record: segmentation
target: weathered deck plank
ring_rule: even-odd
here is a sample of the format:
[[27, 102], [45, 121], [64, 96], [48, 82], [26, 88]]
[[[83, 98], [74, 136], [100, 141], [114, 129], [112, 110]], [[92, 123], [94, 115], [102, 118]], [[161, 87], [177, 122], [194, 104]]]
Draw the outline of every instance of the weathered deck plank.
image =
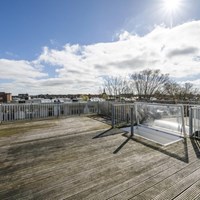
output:
[[[199, 189], [199, 176], [200, 170], [199, 149], [197, 143], [189, 140], [177, 143], [164, 148], [143, 139], [137, 138], [132, 139], [127, 135], [122, 135], [122, 131], [117, 129], [113, 130], [108, 125], [92, 119], [84, 117], [77, 117], [79, 118], [46, 121], [48, 127], [44, 126], [44, 128], [6, 137], [0, 137], [0, 153], [1, 157], [0, 172], [0, 199], [96, 199], [126, 199], [130, 198], [135, 199], [160, 199], [187, 198], [191, 192], [191, 198], [198, 198], [199, 193], [195, 190]], [[41, 126], [44, 122], [38, 122]], [[53, 122], [53, 126], [49, 125]]]
[[181, 193], [178, 197], [176, 197], [176, 200], [192, 200], [200, 196], [200, 191], [199, 193], [200, 189], [200, 180], [197, 181], [197, 182], [192, 185], [190, 186], [192, 187], [186, 188], [188, 189]]
[[[200, 179], [199, 174], [200, 174], [200, 170], [199, 168], [197, 169], [196, 170], [191, 172], [191, 174], [187, 176], [180, 181], [176, 183], [176, 184], [172, 186], [167, 190], [157, 196], [155, 199], [163, 200], [166, 199], [173, 199], [177, 197], [183, 192], [189, 188], [189, 187], [195, 183]], [[199, 161], [198, 164], [200, 164]]]
[[[88, 180], [82, 179], [87, 182], [87, 185], [84, 183], [81, 184], [84, 186], [80, 187], [82, 185], [80, 184], [81, 182], [80, 180], [79, 185], [78, 189], [76, 186], [75, 189], [79, 192], [85, 188], [85, 187], [89, 187], [91, 183], [92, 188], [94, 185], [94, 183], [90, 182], [88, 181], [90, 180]], [[131, 158], [130, 160], [131, 156], [130, 158], [129, 156], [127, 161], [129, 162], [127, 162], [123, 164], [123, 163], [119, 163], [118, 166], [121, 166], [119, 165], [124, 164], [120, 167], [123, 168], [125, 172], [126, 168], [127, 166], [128, 168], [130, 161], [131, 163]], [[139, 160], [143, 158], [138, 158], [136, 163], [139, 163], [139, 166], [141, 166], [141, 161]], [[65, 195], [65, 197], [71, 194], [69, 193], [71, 192], [74, 190], [70, 189], [70, 192], [66, 192], [68, 193], [63, 195]], [[153, 161], [151, 162], [156, 162], [152, 160], [152, 157], [156, 158], [155, 157], [155, 155], [151, 155], [149, 159]], [[109, 165], [108, 168], [115, 166], [116, 165], [113, 165], [112, 161]], [[67, 185], [65, 185], [68, 180], [66, 181], [64, 181], [64, 185], [63, 187], [65, 190]], [[114, 173], [120, 170], [112, 170]], [[95, 178], [95, 181], [99, 181], [97, 179], [97, 177], [92, 177]], [[108, 165], [104, 165], [104, 168], [106, 168], [107, 166]], [[58, 188], [60, 191], [61, 185]], [[149, 167], [147, 166], [149, 165], [145, 166], [145, 168]], [[135, 166], [136, 169], [139, 167]], [[98, 167], [97, 169], [94, 170], [98, 171]], [[126, 177], [128, 176], [124, 176], [124, 174], [123, 173], [123, 176]], [[127, 159], [127, 156], [124, 158]], [[134, 157], [133, 154], [132, 157]], [[114, 175], [113, 173], [112, 175]], [[150, 164], [151, 166], [151, 163]]]
[[[175, 173], [168, 174], [168, 177], [165, 179], [159, 182], [153, 186], [141, 193], [137, 196], [130, 199], [136, 199], [139, 197], [142, 199], [160, 199], [160, 193], [169, 192], [170, 188], [175, 187], [177, 183], [195, 171], [200, 169], [199, 161], [194, 161], [188, 165], [186, 165], [183, 167], [177, 166]], [[165, 198], [167, 198], [166, 195]], [[171, 199], [170, 197], [169, 199]]]

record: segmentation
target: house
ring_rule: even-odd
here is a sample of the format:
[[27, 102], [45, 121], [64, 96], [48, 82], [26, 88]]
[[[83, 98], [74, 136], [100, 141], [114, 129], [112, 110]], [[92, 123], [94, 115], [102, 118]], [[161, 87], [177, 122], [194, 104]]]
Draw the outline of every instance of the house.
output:
[[25, 100], [29, 100], [30, 99], [29, 94], [25, 93], [26, 94], [18, 94], [18, 97], [21, 99]]

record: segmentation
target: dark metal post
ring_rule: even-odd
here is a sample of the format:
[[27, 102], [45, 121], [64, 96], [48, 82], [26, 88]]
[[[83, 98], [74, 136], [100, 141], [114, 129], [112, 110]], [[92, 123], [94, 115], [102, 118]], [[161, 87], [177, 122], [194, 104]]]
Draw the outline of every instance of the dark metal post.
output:
[[193, 111], [191, 107], [189, 110], [189, 132], [190, 138], [192, 136], [193, 130]]
[[79, 117], [81, 113], [80, 108], [80, 101], [78, 104], [78, 111]]
[[182, 123], [182, 127], [184, 138], [186, 138], [186, 133], [185, 126], [184, 113], [184, 109], [183, 105], [179, 107], [181, 108], [181, 109]]
[[0, 105], [0, 121], [1, 125], [3, 121], [3, 114], [2, 105]]
[[112, 105], [111, 110], [112, 113], [111, 113], [112, 127], [113, 129], [115, 126], [115, 107], [116, 106]]
[[[109, 117], [109, 101], [107, 101], [107, 114]], [[112, 109], [111, 107], [111, 111], [112, 113]], [[112, 118], [112, 114], [111, 112], [111, 116]], [[111, 106], [112, 108], [112, 105]]]
[[97, 110], [98, 114], [97, 112], [98, 116], [100, 113], [100, 102], [98, 100], [98, 106], [97, 104], [98, 108], [98, 112]]
[[58, 118], [60, 114], [59, 109], [60, 111], [59, 106], [59, 102], [57, 100], [57, 118]]
[[136, 124], [138, 127], [139, 123], [139, 118], [137, 112], [137, 103], [134, 103], [135, 115]]
[[133, 107], [131, 107], [131, 136], [134, 136], [134, 128], [133, 115]]
[[127, 113], [126, 116], [126, 122], [127, 124], [131, 121], [128, 120], [130, 120], [129, 115], [129, 113]]
[[33, 106], [31, 101], [30, 110], [30, 118], [32, 121], [33, 117]]

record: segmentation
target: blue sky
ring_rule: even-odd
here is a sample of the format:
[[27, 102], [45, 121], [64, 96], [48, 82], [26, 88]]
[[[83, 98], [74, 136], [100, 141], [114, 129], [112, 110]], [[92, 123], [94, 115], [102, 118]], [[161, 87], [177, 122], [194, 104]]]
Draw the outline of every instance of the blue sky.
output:
[[6, 51], [15, 54], [24, 59], [34, 59], [40, 52], [42, 47], [47, 45], [52, 46], [61, 47], [67, 43], [74, 44], [90, 44], [100, 42], [107, 42], [111, 41], [114, 34], [122, 29], [126, 22], [130, 18], [140, 14], [140, 11], [151, 5], [148, 0], [144, 1], [120, 0], [58, 0], [60, 1], [52, 0], [20, 0], [16, 1], [10, 0], [1, 0], [0, 12], [1, 26], [2, 28], [0, 41], [1, 43], [1, 56], [13, 56], [11, 55], [7, 55]]
[[[190, 81], [196, 85], [200, 85], [200, 71], [199, 67], [200, 47], [200, 1], [196, 0], [180, 0], [179, 5], [173, 12], [166, 9], [165, 0], [63, 0], [0, 0], [0, 91], [12, 92], [14, 94], [27, 92], [31, 94], [46, 93], [97, 93], [102, 82], [100, 77], [104, 75], [126, 75], [139, 70], [147, 68], [159, 68], [164, 72], [168, 73], [177, 80], [182, 81]], [[170, 20], [172, 16], [174, 26], [170, 27]]]

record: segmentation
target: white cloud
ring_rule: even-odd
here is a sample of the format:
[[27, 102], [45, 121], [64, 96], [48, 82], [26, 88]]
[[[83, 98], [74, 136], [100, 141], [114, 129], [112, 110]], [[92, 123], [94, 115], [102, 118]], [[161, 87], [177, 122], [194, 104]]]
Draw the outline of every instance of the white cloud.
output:
[[[97, 93], [98, 89], [101, 84], [101, 76], [106, 75], [124, 75], [148, 68], [159, 69], [164, 73], [169, 73], [173, 78], [186, 79], [187, 76], [193, 81], [200, 82], [200, 77], [195, 76], [200, 73], [199, 63], [200, 51], [200, 21], [193, 21], [175, 27], [171, 29], [164, 27], [157, 26], [151, 32], [144, 36], [134, 35], [125, 31], [118, 35], [118, 40], [108, 43], [98, 43], [84, 46], [67, 44], [61, 49], [52, 49], [48, 47], [44, 47], [43, 51], [37, 60], [29, 62], [27, 61], [16, 61], [1, 59], [0, 64], [1, 73], [0, 78], [9, 79], [13, 79], [19, 87], [23, 80], [24, 90], [26, 87], [26, 92], [33, 93]], [[54, 67], [56, 72], [56, 78], [52, 78], [45, 77], [46, 73], [41, 65]], [[194, 81], [193, 77], [196, 77]]]
[[35, 64], [28, 61], [22, 60], [16, 60], [0, 59], [0, 71], [1, 71], [0, 75], [0, 79], [4, 79], [21, 80], [25, 80], [41, 78], [47, 76], [47, 74], [43, 72], [41, 72], [38, 68], [33, 65]]

